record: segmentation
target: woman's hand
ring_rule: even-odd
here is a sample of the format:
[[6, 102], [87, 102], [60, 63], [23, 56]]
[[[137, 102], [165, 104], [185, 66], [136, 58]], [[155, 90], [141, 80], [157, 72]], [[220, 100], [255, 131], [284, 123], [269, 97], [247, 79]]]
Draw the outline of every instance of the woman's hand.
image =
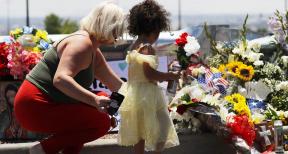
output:
[[110, 98], [103, 96], [99, 96], [95, 95], [95, 107], [101, 112], [107, 112], [107, 108], [109, 107]]

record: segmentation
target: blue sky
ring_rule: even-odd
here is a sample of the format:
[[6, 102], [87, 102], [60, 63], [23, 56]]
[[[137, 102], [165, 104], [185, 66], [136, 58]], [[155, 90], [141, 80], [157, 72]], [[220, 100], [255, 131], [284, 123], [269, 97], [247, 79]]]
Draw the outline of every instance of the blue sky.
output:
[[[182, 6], [182, 14], [186, 15], [209, 14], [261, 14], [271, 14], [277, 9], [284, 12], [284, 6], [285, 0], [181, 0]], [[60, 16], [65, 17], [81, 17], [87, 14], [92, 7], [102, 2], [102, 0], [29, 0], [30, 4], [30, 17], [44, 17], [48, 14], [53, 12]], [[13, 17], [17, 17], [24, 18], [26, 14], [25, 9], [25, 4], [26, 0], [0, 0], [0, 18]], [[178, 15], [178, 0], [156, 0], [161, 4], [173, 15]], [[134, 5], [142, 0], [112, 0], [116, 3], [121, 7], [127, 12]]]

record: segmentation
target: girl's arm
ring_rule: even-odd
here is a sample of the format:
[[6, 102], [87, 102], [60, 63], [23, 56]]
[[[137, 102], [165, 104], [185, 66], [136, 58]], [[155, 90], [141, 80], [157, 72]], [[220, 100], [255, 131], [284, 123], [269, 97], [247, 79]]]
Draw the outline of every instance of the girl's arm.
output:
[[76, 82], [73, 77], [74, 77], [82, 70], [88, 68], [92, 61], [93, 46], [92, 46], [91, 42], [86, 39], [88, 38], [82, 37], [78, 37], [80, 38], [75, 37], [75, 39], [70, 41], [63, 50], [55, 75], [53, 79], [53, 85], [58, 89], [68, 96], [99, 109], [98, 105], [102, 105], [110, 99], [103, 96], [97, 96], [93, 93], [83, 87]]
[[180, 78], [180, 74], [179, 73], [169, 72], [160, 72], [152, 68], [148, 63], [144, 62], [143, 64], [144, 74], [148, 80], [153, 81], [163, 81], [172, 80], [176, 80]]
[[107, 63], [103, 55], [99, 49], [97, 49], [95, 64], [95, 78], [96, 78], [102, 82], [105, 85], [112, 91], [118, 91], [120, 88], [123, 82], [114, 72], [110, 66]]
[[[143, 65], [144, 74], [148, 80], [153, 81], [163, 81], [172, 80], [176, 80], [180, 78], [180, 73], [168, 72], [160, 72], [154, 69], [146, 62], [144, 62]], [[155, 49], [150, 45], [145, 45], [139, 48], [139, 52], [142, 54], [151, 55], [155, 55]]]

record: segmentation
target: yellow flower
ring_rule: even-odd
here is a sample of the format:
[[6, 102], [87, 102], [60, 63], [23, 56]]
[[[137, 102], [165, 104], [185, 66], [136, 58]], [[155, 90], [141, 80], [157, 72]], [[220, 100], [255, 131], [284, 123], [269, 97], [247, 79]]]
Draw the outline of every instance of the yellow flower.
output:
[[254, 69], [251, 65], [249, 66], [248, 66], [244, 64], [240, 66], [236, 69], [237, 78], [238, 77], [243, 80], [245, 81], [249, 81], [253, 78], [254, 74]]
[[12, 36], [21, 34], [23, 32], [22, 29], [18, 28], [17, 27], [14, 31], [10, 31], [10, 35]]
[[246, 98], [240, 94], [238, 93], [236, 93], [225, 97], [225, 100], [232, 104], [233, 106], [233, 110], [239, 115], [247, 115], [251, 120], [251, 113], [249, 108], [246, 103]]
[[246, 102], [246, 98], [240, 94], [238, 93], [234, 93], [236, 94], [229, 95], [225, 97], [225, 100], [232, 104], [243, 102], [247, 103]]
[[233, 108], [236, 112], [237, 114], [242, 115], [246, 115], [250, 118], [248, 119], [251, 119], [251, 113], [249, 108], [246, 104], [246, 102], [238, 102], [240, 103], [235, 103], [233, 107]]
[[37, 53], [41, 52], [40, 48], [36, 46], [37, 47], [34, 47], [32, 51]]
[[37, 37], [44, 39], [46, 41], [48, 41], [47, 35], [49, 34], [45, 31], [43, 30], [37, 30], [36, 34], [36, 38]]
[[242, 64], [243, 66], [243, 63], [238, 61], [234, 61], [229, 63], [226, 65], [226, 66], [228, 70], [228, 72], [232, 74], [233, 76], [237, 76], [236, 72], [237, 68], [241, 66]]
[[227, 74], [227, 69], [225, 65], [221, 64], [218, 69], [222, 74], [222, 77], [225, 78], [226, 78]]

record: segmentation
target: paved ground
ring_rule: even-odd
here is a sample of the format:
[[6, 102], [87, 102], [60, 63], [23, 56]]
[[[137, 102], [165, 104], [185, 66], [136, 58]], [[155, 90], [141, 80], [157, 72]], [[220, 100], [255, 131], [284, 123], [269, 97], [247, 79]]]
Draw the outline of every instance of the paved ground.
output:
[[[171, 148], [164, 151], [163, 154], [234, 154], [235, 152], [232, 146], [226, 143], [222, 139], [218, 137], [213, 134], [206, 133], [204, 134], [197, 134], [183, 135], [179, 135], [181, 145], [177, 147]], [[82, 150], [81, 154], [133, 154], [132, 147], [122, 147], [118, 146], [114, 135], [110, 135], [105, 137], [107, 139], [100, 139], [96, 141], [86, 144], [84, 149]], [[0, 154], [28, 154], [28, 148], [36, 142], [32, 142], [28, 143], [0, 144]], [[148, 151], [147, 154], [151, 154]]]

